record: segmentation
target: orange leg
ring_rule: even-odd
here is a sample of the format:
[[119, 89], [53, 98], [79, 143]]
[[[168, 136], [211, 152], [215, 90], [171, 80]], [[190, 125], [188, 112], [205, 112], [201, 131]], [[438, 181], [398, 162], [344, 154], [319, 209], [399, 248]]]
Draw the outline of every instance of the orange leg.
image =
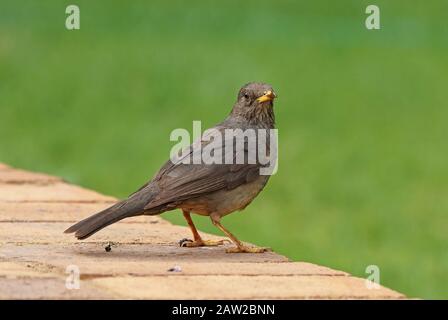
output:
[[194, 240], [195, 241], [200, 241], [202, 240], [195, 226], [191, 217], [190, 212], [183, 210], [182, 209], [184, 217], [186, 220], [193, 234]]
[[213, 224], [217, 227], [230, 238], [232, 242], [237, 246], [226, 250], [227, 253], [261, 253], [266, 252], [271, 250], [270, 248], [262, 247], [250, 247], [245, 245], [240, 241], [229, 231], [220, 223], [221, 216], [215, 214], [211, 214], [210, 217], [212, 221]]
[[224, 242], [229, 240], [203, 240], [197, 230], [191, 218], [190, 212], [188, 211], [182, 210], [183, 212], [184, 217], [186, 220], [192, 232], [194, 240], [186, 239], [182, 239], [179, 243], [181, 247], [190, 247], [211, 246], [215, 246], [224, 244]]

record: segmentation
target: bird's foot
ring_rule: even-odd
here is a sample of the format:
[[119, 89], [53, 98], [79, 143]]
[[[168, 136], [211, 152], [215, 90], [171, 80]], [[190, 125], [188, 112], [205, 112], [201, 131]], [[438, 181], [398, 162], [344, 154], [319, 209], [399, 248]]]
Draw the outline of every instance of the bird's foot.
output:
[[186, 239], [186, 238], [179, 241], [179, 245], [182, 247], [193, 247], [212, 246], [216, 246], [225, 244], [226, 242], [230, 242], [230, 241], [226, 239], [222, 240], [205, 240], [199, 239], [201, 240], [196, 240]]
[[226, 252], [229, 253], [262, 253], [266, 252], [271, 251], [271, 249], [266, 247], [253, 247], [245, 246], [241, 245], [243, 246], [239, 246], [227, 249]]

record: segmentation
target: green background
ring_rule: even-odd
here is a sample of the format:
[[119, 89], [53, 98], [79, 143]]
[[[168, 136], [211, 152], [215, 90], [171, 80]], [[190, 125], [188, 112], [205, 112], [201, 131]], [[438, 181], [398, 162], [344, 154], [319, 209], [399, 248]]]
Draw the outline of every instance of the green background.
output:
[[[244, 211], [225, 217], [224, 224], [243, 240], [270, 247], [294, 259], [326, 265], [364, 277], [367, 265], [379, 265], [381, 272], [381, 283], [413, 297], [430, 298], [448, 298], [448, 172], [447, 168], [448, 76], [448, 1], [373, 1], [381, 10], [381, 30], [367, 30], [364, 25], [366, 7], [372, 1], [194, 1], [4, 1], [0, 1], [0, 160], [15, 166], [62, 176], [69, 181], [119, 197], [125, 197], [150, 178], [167, 158], [174, 143], [169, 141], [169, 133], [176, 128], [191, 129], [193, 120], [203, 120], [203, 129], [221, 121], [229, 112], [240, 86], [252, 80], [271, 83], [279, 95], [275, 108], [279, 133], [279, 170], [258, 199]], [[65, 6], [77, 3], [81, 10], [81, 31], [65, 30]], [[219, 234], [207, 218], [195, 217], [201, 230]], [[178, 210], [163, 215], [174, 223], [185, 224]]]

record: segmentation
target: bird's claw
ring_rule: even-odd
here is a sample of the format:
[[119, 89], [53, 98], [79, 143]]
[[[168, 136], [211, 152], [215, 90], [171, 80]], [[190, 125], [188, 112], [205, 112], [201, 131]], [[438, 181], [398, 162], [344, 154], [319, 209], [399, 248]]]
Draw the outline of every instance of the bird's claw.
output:
[[184, 247], [188, 246], [185, 244], [189, 243], [192, 243], [193, 241], [193, 240], [186, 238], [182, 238], [184, 239], [179, 240], [179, 242], [178, 242], [180, 247]]
[[226, 253], [262, 253], [272, 251], [270, 248], [264, 247], [255, 247], [243, 246], [240, 246], [236, 247], [230, 248], [226, 250]]
[[185, 238], [179, 241], [179, 245], [182, 247], [193, 247], [212, 246], [217, 246], [225, 244], [226, 242], [230, 243], [231, 242], [227, 239], [219, 240], [193, 240]]

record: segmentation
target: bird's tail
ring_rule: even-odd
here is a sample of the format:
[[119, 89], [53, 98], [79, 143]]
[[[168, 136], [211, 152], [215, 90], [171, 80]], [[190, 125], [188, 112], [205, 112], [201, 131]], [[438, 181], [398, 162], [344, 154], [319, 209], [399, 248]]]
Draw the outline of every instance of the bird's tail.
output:
[[132, 197], [131, 198], [121, 201], [110, 207], [79, 222], [64, 231], [64, 233], [75, 233], [76, 238], [81, 239], [79, 240], [85, 239], [107, 226], [125, 218], [141, 214], [143, 210], [144, 204]]

